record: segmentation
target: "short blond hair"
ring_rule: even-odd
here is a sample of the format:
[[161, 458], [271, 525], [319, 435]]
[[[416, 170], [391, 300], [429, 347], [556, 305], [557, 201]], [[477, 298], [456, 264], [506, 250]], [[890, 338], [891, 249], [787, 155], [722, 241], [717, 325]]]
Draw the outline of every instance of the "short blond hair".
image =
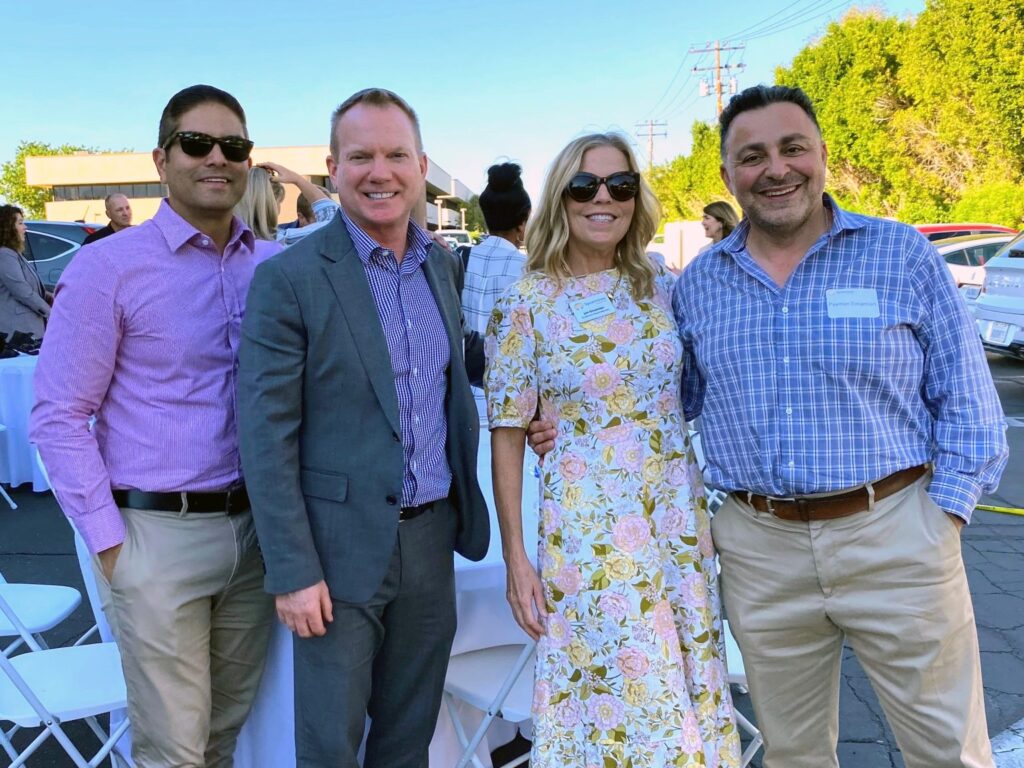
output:
[[[580, 170], [584, 154], [591, 149], [608, 146], [621, 151], [627, 160], [629, 171], [639, 172], [639, 166], [628, 140], [621, 134], [611, 132], [585, 135], [570, 142], [554, 159], [547, 175], [539, 204], [528, 224], [525, 243], [528, 254], [527, 270], [542, 272], [559, 281], [571, 277], [568, 261], [569, 227], [564, 201], [566, 188], [571, 178]], [[657, 230], [661, 214], [660, 204], [645, 178], [641, 175], [633, 216], [626, 234], [616, 249], [615, 264], [629, 281], [633, 298], [649, 298], [654, 292], [655, 267], [645, 249]]]

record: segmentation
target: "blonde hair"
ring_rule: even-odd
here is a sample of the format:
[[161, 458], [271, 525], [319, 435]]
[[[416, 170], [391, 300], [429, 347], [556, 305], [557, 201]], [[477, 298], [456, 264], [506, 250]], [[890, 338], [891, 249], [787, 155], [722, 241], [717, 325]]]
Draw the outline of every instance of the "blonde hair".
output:
[[[580, 169], [584, 154], [591, 149], [608, 146], [621, 151], [627, 160], [629, 171], [639, 172], [638, 164], [628, 140], [621, 134], [612, 132], [586, 135], [572, 141], [556, 156], [548, 172], [539, 204], [528, 224], [525, 242], [528, 255], [527, 270], [541, 272], [559, 281], [572, 277], [568, 264], [569, 226], [564, 202], [565, 190], [569, 181]], [[626, 234], [617, 246], [614, 262], [629, 282], [634, 299], [648, 298], [654, 294], [655, 266], [644, 250], [656, 232], [661, 213], [659, 202], [642, 174], [633, 216]]]
[[251, 167], [249, 171], [247, 186], [243, 197], [235, 207], [235, 212], [253, 232], [256, 238], [264, 240], [275, 240], [278, 221], [279, 204], [275, 197], [269, 172], [259, 167]]

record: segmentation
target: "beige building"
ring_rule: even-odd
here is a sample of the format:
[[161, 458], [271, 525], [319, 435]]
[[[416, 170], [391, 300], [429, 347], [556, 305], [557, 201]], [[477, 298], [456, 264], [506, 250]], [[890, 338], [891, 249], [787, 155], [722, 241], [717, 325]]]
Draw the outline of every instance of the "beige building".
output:
[[[111, 193], [123, 193], [131, 200], [134, 224], [153, 217], [166, 191], [160, 181], [150, 153], [94, 153], [81, 152], [73, 155], [32, 157], [26, 158], [26, 180], [28, 184], [52, 189], [54, 201], [46, 203], [46, 219], [53, 221], [79, 221], [106, 223], [104, 200]], [[427, 176], [426, 220], [429, 228], [461, 228], [462, 220], [460, 209], [473, 194], [467, 186], [430, 160]], [[333, 191], [333, 185], [326, 175], [325, 159], [330, 152], [327, 146], [255, 148], [252, 153], [253, 164], [270, 161], [280, 164]], [[280, 221], [284, 222], [296, 219], [295, 202], [299, 191], [292, 185], [285, 185], [286, 195], [281, 210]]]

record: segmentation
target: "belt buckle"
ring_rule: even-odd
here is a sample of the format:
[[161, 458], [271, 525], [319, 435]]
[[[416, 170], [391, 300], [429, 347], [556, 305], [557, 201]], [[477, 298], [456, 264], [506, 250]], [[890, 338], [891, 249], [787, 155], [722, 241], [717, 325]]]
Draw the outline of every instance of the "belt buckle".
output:
[[804, 507], [800, 500], [795, 497], [775, 497], [765, 496], [767, 511], [772, 515], [777, 517], [775, 507], [773, 502], [778, 502], [797, 503], [803, 517]]

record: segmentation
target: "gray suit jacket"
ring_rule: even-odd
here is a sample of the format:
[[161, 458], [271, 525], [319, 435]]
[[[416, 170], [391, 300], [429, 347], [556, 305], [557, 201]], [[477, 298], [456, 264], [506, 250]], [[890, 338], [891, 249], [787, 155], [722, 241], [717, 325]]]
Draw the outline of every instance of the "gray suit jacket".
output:
[[[362, 264], [340, 216], [314, 234], [258, 266], [248, 295], [240, 355], [239, 392], [240, 443], [244, 472], [266, 568], [266, 591], [277, 595], [310, 586], [324, 578], [333, 598], [351, 602], [366, 602], [382, 584], [396, 541], [404, 468], [398, 405], [390, 357], [376, 307]], [[447, 330], [451, 348], [446, 409], [448, 424], [447, 455], [453, 478], [449, 497], [459, 516], [456, 550], [470, 559], [482, 559], [489, 545], [489, 517], [477, 480], [478, 419], [463, 360], [464, 337], [452, 257], [435, 245], [423, 267]]]
[[15, 331], [27, 332], [42, 338], [45, 326], [45, 320], [49, 315], [51, 309], [43, 297], [44, 291], [38, 276], [24, 258], [10, 248], [0, 248], [0, 333], [9, 335]]

